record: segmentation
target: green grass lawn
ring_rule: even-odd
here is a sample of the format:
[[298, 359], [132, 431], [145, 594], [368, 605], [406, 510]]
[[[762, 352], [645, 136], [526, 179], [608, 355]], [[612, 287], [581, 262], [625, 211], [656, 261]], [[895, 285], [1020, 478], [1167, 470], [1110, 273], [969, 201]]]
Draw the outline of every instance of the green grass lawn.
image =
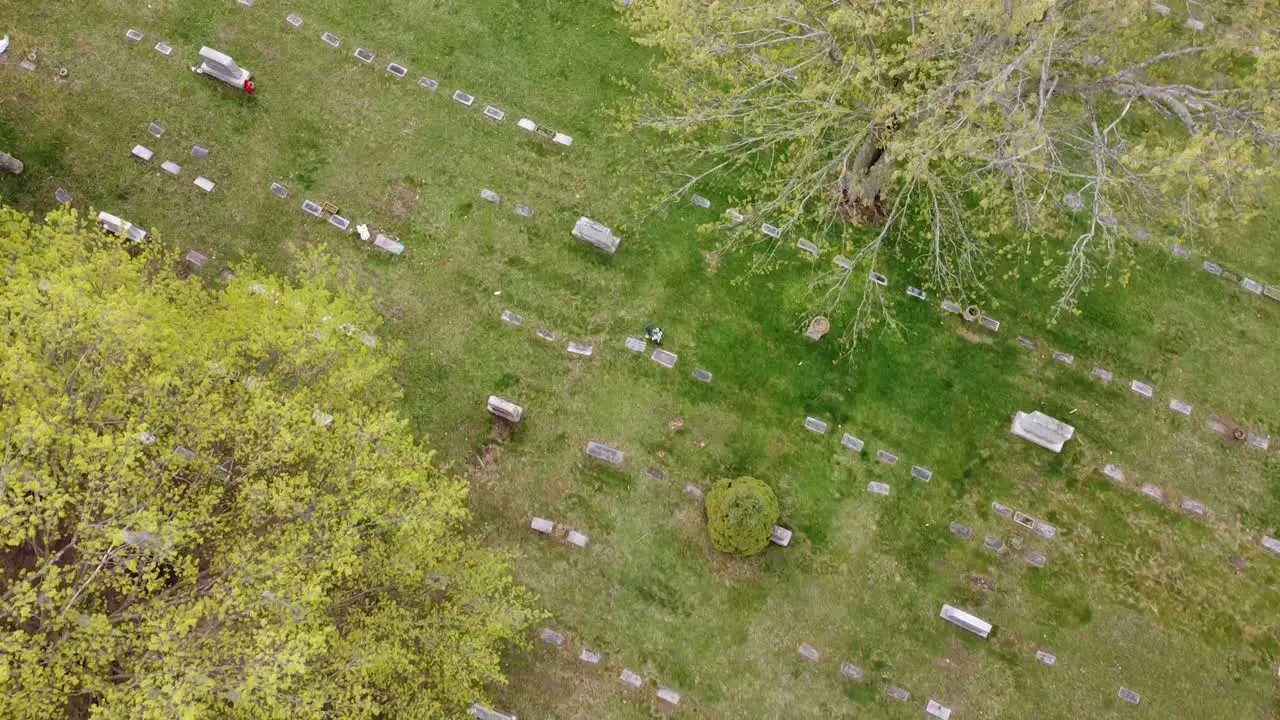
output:
[[[510, 687], [494, 689], [496, 704], [526, 718], [650, 717], [658, 683], [685, 693], [677, 714], [704, 717], [917, 717], [930, 696], [955, 709], [954, 717], [1278, 718], [1276, 663], [1280, 658], [1280, 560], [1259, 548], [1256, 537], [1280, 527], [1280, 480], [1273, 454], [1220, 439], [1204, 423], [1221, 416], [1269, 436], [1280, 417], [1280, 307], [1215, 279], [1158, 247], [1140, 247], [1130, 288], [1100, 287], [1082, 301], [1082, 316], [1048, 327], [1049, 290], [1026, 281], [995, 286], [985, 304], [1004, 326], [990, 334], [901, 293], [920, 279], [890, 273], [889, 295], [904, 329], [871, 335], [847, 361], [833, 342], [805, 342], [807, 281], [830, 266], [830, 252], [813, 265], [784, 249], [785, 268], [742, 284], [745, 257], [707, 258], [716, 238], [697, 229], [724, 209], [732, 187], [706, 187], [711, 212], [684, 203], [649, 212], [661, 188], [661, 139], [616, 128], [611, 115], [635, 88], [650, 89], [650, 53], [630, 42], [612, 4], [496, 0], [351, 3], [321, 0], [197, 3], [94, 1], [16, 5], [4, 17], [16, 51], [39, 48], [37, 72], [0, 65], [0, 146], [28, 163], [22, 178], [0, 177], [0, 198], [40, 214], [52, 206], [55, 187], [70, 190], [78, 207], [109, 211], [152, 229], [162, 241], [213, 256], [205, 278], [249, 255], [284, 273], [294, 271], [296, 249], [326, 244], [377, 303], [402, 367], [406, 414], [446, 461], [471, 474], [477, 532], [518, 555], [517, 572], [570, 639], [570, 651], [539, 646], [510, 656]], [[680, 488], [742, 473], [762, 478], [777, 491], [794, 542], [745, 561], [717, 554], [707, 542], [699, 505]], [[408, 250], [389, 260], [299, 210], [303, 198], [338, 203], [346, 216], [394, 231]], [[1008, 434], [1011, 414], [1036, 408], [1076, 425], [1076, 437], [1058, 457]], [[188, 71], [203, 43], [225, 51], [254, 73], [260, 90], [251, 98]], [[671, 371], [622, 347], [649, 322], [661, 322], [679, 362]], [[1266, 221], [1226, 261], [1280, 280]], [[611, 258], [568, 236], [580, 214], [611, 224], [625, 239]], [[495, 435], [483, 401], [493, 392], [526, 406], [527, 417], [510, 438]], [[943, 602], [970, 610], [998, 626], [985, 643], [936, 617]], [[1056, 539], [1024, 534], [990, 509], [994, 500], [1055, 525]], [[585, 550], [527, 530], [534, 514], [589, 534]], [[548, 144], [514, 125], [525, 116], [574, 136], [572, 148]], [[593, 462], [582, 451], [591, 438], [625, 451], [622, 469]], [[985, 537], [1022, 537], [1026, 547], [999, 556], [982, 549]], [[646, 677], [645, 691], [628, 691], [616, 678], [624, 666]], [[847, 659], [866, 671], [862, 683], [844, 681], [838, 667]], [[1188, 496], [1210, 508], [1202, 520], [1177, 510]], [[807, 414], [832, 423], [826, 437], [802, 429]], [[867, 441], [861, 456], [838, 445], [843, 431]], [[1164, 508], [1136, 491], [1145, 482], [1164, 488]], [[566, 354], [568, 339], [594, 345], [591, 359]], [[1126, 389], [1134, 377], [1157, 388], [1149, 401]], [[157, 151], [147, 166], [128, 157], [137, 142]], [[602, 652], [599, 668], [575, 660], [581, 646]], [[1124, 468], [1124, 487], [1099, 473], [1107, 462]], [[1122, 684], [1143, 694], [1138, 708], [1117, 699]], [[1171, 397], [1194, 404], [1190, 419], [1167, 409]], [[479, 115], [490, 102], [508, 113], [499, 125]], [[448, 98], [458, 88], [479, 98], [470, 110]], [[864, 491], [871, 479], [893, 486], [887, 499]], [[351, 56], [357, 46], [378, 51], [371, 67]], [[912, 693], [906, 704], [885, 697], [889, 683]], [[1089, 377], [1094, 365], [1116, 373], [1108, 386]], [[383, 71], [393, 60], [411, 68], [403, 81]], [[498, 319], [506, 307], [525, 317], [518, 329]], [[198, 174], [219, 184], [208, 196], [191, 184]], [[820, 650], [816, 664], [796, 655], [801, 642]], [[874, 459], [882, 447], [902, 458], [893, 468]], [[929, 484], [909, 477], [912, 464], [933, 470]], [[1030, 549], [1048, 556], [1043, 570], [1023, 561]], [[164, 159], [184, 165], [177, 179], [158, 170]], [[421, 74], [441, 81], [435, 94], [416, 86]], [[479, 200], [482, 187], [502, 194], [500, 207]], [[953, 521], [973, 528], [967, 542], [948, 530]], [[1053, 668], [1036, 662], [1037, 648], [1057, 654]], [[1071, 368], [1049, 357], [1055, 349], [1076, 355]], [[695, 366], [715, 374], [709, 385], [689, 376]], [[325, 30], [343, 38], [339, 50], [320, 42]], [[286, 201], [268, 192], [273, 181], [291, 189]], [[171, 58], [151, 49], [161, 39], [176, 48]], [[517, 201], [536, 210], [531, 220], [512, 212]], [[534, 336], [544, 326], [558, 335], [554, 345]], [[124, 39], [130, 26], [146, 33], [141, 44]], [[1021, 334], [1039, 343], [1031, 352], [1013, 342]], [[189, 156], [195, 143], [211, 148], [208, 159]], [[165, 126], [160, 140], [146, 134], [149, 121]], [[305, 19], [299, 30], [284, 22], [290, 11]]]

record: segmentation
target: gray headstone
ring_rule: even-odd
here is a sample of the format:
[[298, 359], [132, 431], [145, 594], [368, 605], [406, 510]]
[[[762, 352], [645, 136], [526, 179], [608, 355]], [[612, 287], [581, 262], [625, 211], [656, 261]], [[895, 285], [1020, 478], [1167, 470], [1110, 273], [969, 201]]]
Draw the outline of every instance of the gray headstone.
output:
[[1056, 665], [1056, 655], [1040, 650], [1036, 650], [1036, 659], [1045, 665], [1052, 666]]
[[191, 156], [198, 158], [203, 158], [209, 156], [209, 150], [203, 146], [197, 145], [193, 145], [191, 152]]
[[1068, 365], [1074, 365], [1074, 355], [1069, 354], [1058, 351], [1053, 352], [1053, 358]]
[[1016, 340], [1017, 344], [1024, 348], [1028, 350], [1035, 350], [1036, 344], [1031, 340], [1025, 337], [1019, 336]]
[[209, 259], [204, 255], [194, 250], [191, 250], [186, 254], [184, 259], [190, 264], [198, 269], [202, 269], [206, 267]]
[[819, 249], [817, 245], [806, 239], [801, 239], [796, 242], [796, 247], [816, 258], [819, 253]]
[[841, 664], [840, 671], [841, 675], [852, 681], [860, 681], [864, 678], [864, 673], [862, 669], [850, 662], [845, 661]]
[[709, 209], [711, 206], [711, 202], [706, 198], [696, 194], [691, 197], [691, 202], [696, 206], [705, 209]]
[[355, 57], [361, 61], [367, 64], [371, 63], [376, 58], [376, 52], [374, 51], [363, 48], [357, 48], [354, 53]]
[[197, 456], [195, 452], [182, 446], [178, 446], [174, 448], [174, 453], [178, 455], [188, 462], [191, 462], [195, 460]]
[[709, 383], [712, 381], [712, 373], [700, 368], [697, 368], [692, 371], [692, 376], [696, 379], [702, 382]]
[[774, 525], [771, 531], [770, 542], [783, 547], [788, 547], [794, 533], [791, 530], [777, 525]]
[[322, 33], [321, 39], [326, 43], [333, 47], [338, 48], [341, 44], [341, 39], [329, 32]]
[[810, 416], [805, 418], [803, 425], [807, 429], [816, 433], [825, 435], [828, 430], [828, 423], [820, 419]]
[[941, 304], [941, 308], [948, 313], [957, 314], [962, 313], [962, 308], [960, 305], [949, 300], [943, 300]]
[[1254, 447], [1265, 451], [1269, 449], [1269, 436], [1262, 436], [1252, 432], [1248, 432], [1247, 437], [1248, 444]]
[[1103, 467], [1103, 474], [1110, 479], [1119, 482], [1124, 482], [1124, 472], [1116, 465], [1112, 464], [1108, 464]]
[[1124, 701], [1131, 704], [1136, 705], [1140, 703], [1140, 694], [1133, 691], [1125, 687], [1121, 687], [1118, 694], [1119, 698]]
[[594, 665], [598, 665], [600, 661], [600, 655], [587, 649], [583, 648], [580, 652], [578, 657], [580, 661]]
[[798, 649], [798, 654], [809, 661], [816, 662], [819, 660], [819, 652], [811, 646], [807, 644], [801, 644]]
[[1111, 371], [1098, 367], [1092, 369], [1091, 374], [1094, 378], [1107, 383], [1111, 382], [1115, 377]]
[[642, 353], [647, 349], [647, 342], [643, 340], [632, 337], [628, 337], [625, 341], [625, 347], [633, 352]]
[[126, 38], [132, 41], [138, 42], [142, 40], [144, 36], [143, 33], [135, 29], [129, 29], [126, 33]]
[[882, 449], [879, 449], [876, 454], [878, 460], [885, 463], [892, 465], [896, 464], [899, 461], [897, 456]]
[[650, 467], [647, 471], [648, 476], [653, 479], [659, 481], [664, 482], [668, 480], [668, 475], [663, 469], [655, 467]]
[[985, 539], [984, 546], [990, 551], [998, 553], [1003, 553], [1005, 546], [1005, 544], [1003, 540], [999, 538], [989, 536]]
[[563, 648], [566, 642], [565, 635], [548, 627], [541, 630], [540, 637], [543, 641], [558, 648]]
[[1258, 295], [1263, 292], [1263, 285], [1249, 278], [1243, 278], [1241, 282], [1242, 287], [1252, 294]]
[[926, 300], [926, 295], [925, 291], [915, 287], [908, 287], [906, 294], [917, 299], [922, 300]]
[[492, 105], [487, 105], [482, 112], [484, 116], [496, 122], [500, 122], [505, 118], [506, 112]]
[[360, 342], [368, 347], [372, 348], [376, 346], [378, 341], [376, 337], [368, 333], [362, 333], [359, 338]]
[[328, 223], [345, 232], [349, 230], [351, 224], [351, 220], [337, 214], [329, 216]]
[[452, 97], [455, 101], [464, 106], [469, 107], [475, 102], [475, 97], [461, 90], [456, 90]]
[[896, 701], [904, 702], [910, 700], [910, 693], [907, 691], [895, 685], [889, 685], [886, 690], [886, 693], [888, 697]]
[[60, 204], [66, 204], [72, 201], [72, 197], [70, 193], [61, 188], [57, 188], [55, 192], [55, 200]]
[[148, 132], [155, 137], [158, 138], [162, 137], [164, 133], [164, 128], [159, 125], [155, 123], [150, 123], [148, 127]]
[[555, 526], [553, 521], [543, 518], [533, 517], [530, 526], [534, 530], [545, 535], [553, 534]]
[[633, 688], [640, 688], [643, 684], [643, 679], [636, 673], [628, 669], [624, 669], [620, 675], [620, 681], [625, 684]]
[[1194, 515], [1201, 516], [1206, 515], [1206, 506], [1200, 502], [1190, 498], [1185, 498], [1182, 502], [1181, 506], [1184, 511]]
[[652, 360], [668, 368], [674, 368], [679, 356], [666, 350], [658, 348], [654, 350], [651, 356]]
[[861, 452], [864, 447], [864, 441], [845, 432], [842, 437], [840, 442], [845, 447], [855, 452]]
[[575, 530], [570, 530], [565, 537], [566, 541], [578, 547], [585, 547], [588, 543], [588, 537], [584, 534]]
[[884, 483], [876, 481], [868, 482], [867, 491], [871, 493], [886, 496], [890, 494], [891, 490], [890, 486]]
[[193, 184], [205, 192], [208, 193], [213, 191], [215, 187], [215, 183], [209, 179], [203, 176], [199, 176], [194, 180]]
[[515, 213], [520, 216], [526, 218], [532, 218], [534, 214], [534, 210], [530, 207], [522, 203], [517, 203], [515, 207]]
[[733, 224], [740, 224], [746, 218], [741, 213], [734, 209], [727, 209], [724, 216]]
[[1051, 539], [1057, 536], [1057, 529], [1056, 527], [1042, 521], [1038, 520], [1034, 522], [1033, 528], [1036, 533], [1047, 539]]
[[683, 488], [683, 492], [700, 501], [703, 497], [703, 493], [699, 487], [691, 483], [686, 483]]
[[877, 272], [871, 271], [868, 275], [868, 279], [872, 282], [881, 286], [887, 286], [888, 282], [886, 277], [884, 275]]
[[135, 145], [131, 151], [131, 155], [136, 158], [145, 162], [151, 160], [155, 152], [146, 147], [141, 145]]
[[1222, 270], [1221, 266], [1211, 261], [1205, 260], [1202, 265], [1203, 270], [1214, 275], [1221, 275]]
[[681, 699], [681, 694], [669, 688], [664, 687], [660, 687], [657, 691], [657, 697], [662, 700], [672, 705], [678, 705]]
[[567, 352], [584, 357], [590, 357], [593, 353], [593, 346], [579, 343], [570, 340], [567, 345]]
[[931, 480], [932, 476], [932, 472], [925, 468], [918, 466], [912, 466], [911, 475], [916, 478], [927, 482]]
[[278, 183], [272, 182], [270, 189], [272, 194], [281, 199], [285, 199], [288, 195], [288, 191], [286, 187]]
[[469, 713], [478, 720], [518, 720], [515, 716], [506, 714], [492, 709], [474, 702], [469, 709]]
[[1143, 494], [1159, 502], [1163, 502], [1165, 496], [1163, 489], [1152, 484], [1143, 484], [1140, 489]]
[[539, 328], [535, 334], [541, 339], [548, 342], [556, 342], [557, 338], [554, 332], [545, 328]]
[[1280, 540], [1269, 536], [1260, 536], [1260, 545], [1274, 554], [1280, 555]]
[[994, 332], [998, 332], [1000, 327], [1000, 322], [994, 319], [984, 315], [979, 320], [981, 325]]
[[1153, 388], [1147, 384], [1134, 379], [1130, 384], [1130, 389], [1136, 394], [1149, 398], [1153, 397]]
[[169, 56], [173, 53], [173, 48], [169, 45], [163, 42], [158, 42], [154, 48], [156, 52], [165, 56]]
[[522, 319], [519, 315], [508, 310], [504, 310], [500, 318], [505, 322], [513, 326], [520, 326], [522, 323]]
[[624, 452], [595, 441], [588, 441], [586, 448], [586, 453], [592, 457], [619, 466], [623, 464], [624, 456]]
[[165, 172], [172, 175], [178, 175], [181, 171], [181, 166], [171, 161], [166, 161], [161, 165], [161, 169]]
[[1225, 435], [1228, 431], [1228, 427], [1217, 419], [1210, 418], [1206, 423], [1207, 428], [1216, 433]]
[[766, 223], [762, 224], [760, 229], [762, 233], [775, 239], [780, 237], [781, 231], [778, 227]]
[[433, 92], [438, 89], [438, 81], [428, 77], [424, 76], [420, 78], [418, 83], [420, 87]]
[[833, 260], [833, 264], [846, 271], [852, 271], [854, 266], [853, 261], [848, 258], [838, 254]]
[[323, 213], [323, 209], [320, 205], [308, 200], [304, 200], [302, 204], [302, 209], [307, 213], [317, 217], [321, 217]]
[[500, 195], [496, 192], [489, 189], [482, 189], [480, 192], [481, 199], [496, 204], [500, 204], [501, 200]]
[[998, 502], [993, 501], [991, 505], [992, 511], [999, 515], [1003, 516], [1007, 518], [1011, 518], [1013, 513], [1012, 509]]
[[295, 14], [290, 14], [286, 16], [286, 20], [289, 24], [295, 28], [301, 27], [303, 23], [303, 19]]
[[1026, 556], [1026, 561], [1035, 567], [1042, 568], [1045, 566], [1047, 559], [1045, 555], [1039, 552], [1033, 551]]
[[971, 528], [955, 522], [950, 523], [950, 531], [954, 534], [963, 538], [967, 539], [971, 538], [972, 534]]
[[1169, 406], [1172, 411], [1188, 416], [1192, 415], [1193, 406], [1183, 401], [1175, 399], [1172, 399]]
[[1175, 244], [1171, 247], [1171, 252], [1176, 256], [1183, 259], [1189, 259], [1191, 255], [1190, 251], [1187, 249]]

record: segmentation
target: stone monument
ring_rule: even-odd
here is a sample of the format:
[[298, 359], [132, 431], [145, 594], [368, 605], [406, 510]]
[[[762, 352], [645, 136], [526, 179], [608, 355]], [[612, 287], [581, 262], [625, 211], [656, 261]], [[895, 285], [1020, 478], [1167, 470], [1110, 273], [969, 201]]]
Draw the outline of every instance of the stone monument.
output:
[[246, 69], [239, 67], [231, 57], [219, 51], [203, 46], [200, 50], [201, 64], [191, 70], [197, 73], [211, 76], [239, 89], [247, 89], [246, 83], [251, 79], [251, 73]]
[[586, 217], [580, 217], [576, 223], [571, 233], [575, 237], [585, 241], [611, 254], [615, 252], [620, 242], [620, 238], [614, 235], [609, 228]]
[[1060, 453], [1065, 443], [1073, 437], [1074, 427], [1055, 419], [1040, 412], [1027, 413], [1019, 411], [1015, 414], [1011, 429], [1012, 433], [1056, 453]]
[[524, 410], [521, 406], [495, 395], [490, 395], [487, 400], [487, 409], [489, 413], [513, 423], [518, 423], [522, 418]]

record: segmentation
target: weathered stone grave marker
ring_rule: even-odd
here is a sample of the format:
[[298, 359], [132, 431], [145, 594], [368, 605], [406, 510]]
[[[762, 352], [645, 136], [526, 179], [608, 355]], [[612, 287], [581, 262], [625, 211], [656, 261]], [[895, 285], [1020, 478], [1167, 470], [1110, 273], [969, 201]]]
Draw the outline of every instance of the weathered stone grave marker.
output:
[[1111, 464], [1106, 464], [1103, 468], [1103, 474], [1107, 477], [1117, 482], [1124, 482], [1124, 473], [1117, 465]]
[[418, 85], [426, 90], [434, 92], [438, 90], [438, 81], [428, 77], [424, 76], [419, 79]]
[[999, 321], [989, 317], [989, 316], [984, 315], [979, 318], [979, 323], [984, 327], [994, 332], [998, 332], [1001, 324]]
[[741, 213], [734, 209], [727, 209], [724, 216], [733, 224], [739, 224], [745, 220], [745, 218]]
[[932, 472], [929, 470], [920, 466], [913, 465], [911, 469], [911, 475], [916, 478], [926, 482], [930, 481], [932, 477]]
[[358, 47], [353, 54], [357, 59], [366, 64], [371, 64], [376, 56], [376, 52], [368, 49]]
[[860, 439], [848, 433], [844, 433], [840, 441], [843, 446], [854, 452], [860, 453], [864, 447], [864, 442]]
[[809, 644], [801, 644], [798, 649], [798, 654], [802, 657], [812, 662], [817, 662], [819, 659], [819, 652]]
[[584, 534], [575, 530], [570, 530], [566, 536], [566, 541], [578, 547], [583, 548], [588, 544], [588, 537]]
[[1037, 551], [1031, 551], [1026, 557], [1027, 562], [1035, 567], [1040, 568], [1046, 567], [1045, 566], [1047, 559], [1045, 555]]
[[152, 159], [154, 152], [145, 146], [139, 145], [135, 145], [130, 152], [132, 156], [144, 162], [148, 162]]
[[1000, 538], [988, 536], [984, 542], [984, 547], [989, 550], [998, 554], [1003, 554], [1005, 547], [1004, 541]]
[[208, 260], [207, 256], [194, 250], [190, 250], [184, 257], [185, 261], [197, 269], [203, 269], [207, 266]]
[[1202, 263], [1202, 268], [1204, 271], [1214, 275], [1221, 275], [1222, 270], [1221, 266], [1211, 261], [1207, 260]]
[[270, 187], [272, 194], [281, 199], [285, 199], [288, 195], [288, 191], [286, 187], [278, 183], [273, 182]]
[[672, 705], [679, 705], [681, 698], [681, 694], [672, 689], [665, 687], [659, 687], [657, 691], [657, 696], [659, 699]]
[[1056, 453], [1060, 453], [1065, 443], [1074, 436], [1074, 427], [1038, 411], [1030, 413], [1020, 411], [1015, 414], [1011, 428], [1012, 433]]
[[652, 353], [651, 358], [653, 361], [670, 369], [674, 367], [678, 360], [678, 356], [676, 354], [660, 348], [658, 348]]
[[126, 38], [131, 41], [137, 42], [142, 40], [144, 36], [142, 32], [132, 28], [127, 30], [126, 34]]
[[804, 421], [803, 425], [807, 429], [818, 434], [825, 435], [828, 430], [828, 426], [827, 422], [811, 416], [807, 416]]
[[611, 254], [615, 253], [620, 243], [620, 238], [614, 235], [609, 227], [583, 216], [579, 218], [571, 232], [571, 235]]
[[926, 712], [929, 716], [943, 720], [950, 720], [952, 712], [951, 708], [945, 706], [933, 699], [929, 699], [926, 706]]
[[296, 29], [296, 28], [300, 28], [303, 24], [303, 20], [300, 16], [291, 13], [286, 16], [286, 22]]
[[1164, 493], [1163, 489], [1152, 484], [1143, 484], [1140, 489], [1143, 494], [1159, 502], [1163, 502], [1164, 498]]
[[491, 414], [504, 419], [510, 422], [517, 423], [521, 421], [524, 411], [523, 407], [518, 405], [511, 401], [495, 395], [490, 395], [487, 400], [486, 405], [486, 409]]
[[482, 189], [480, 192], [480, 197], [481, 199], [494, 204], [500, 204], [501, 198], [498, 193], [490, 189]]
[[698, 207], [705, 209], [709, 209], [711, 206], [711, 202], [706, 198], [695, 193], [691, 198], [691, 203]]
[[474, 702], [469, 709], [469, 713], [478, 720], [517, 720], [516, 716], [503, 713]]
[[988, 638], [992, 628], [991, 624], [971, 614], [944, 603], [940, 612], [941, 618], [973, 633], [984, 639]]
[[1056, 360], [1068, 365], [1074, 365], [1074, 356], [1070, 354], [1059, 351], [1055, 351], [1052, 356]]
[[1111, 371], [1098, 367], [1094, 367], [1091, 372], [1092, 377], [1105, 383], [1109, 383], [1115, 378]]
[[692, 373], [692, 375], [695, 379], [705, 383], [710, 383], [713, 377], [712, 373], [700, 368], [695, 368]]
[[960, 314], [963, 309], [959, 304], [949, 300], [943, 300], [940, 307], [946, 312], [953, 314]]
[[697, 500], [702, 500], [703, 496], [702, 490], [697, 486], [691, 483], [686, 483], [683, 488], [683, 492]]
[[329, 32], [322, 33], [321, 39], [327, 44], [335, 48], [339, 47], [341, 44], [341, 39]]
[[970, 539], [972, 535], [972, 531], [971, 528], [953, 521], [950, 525], [950, 531], [954, 534], [965, 539]]
[[876, 481], [870, 481], [867, 486], [867, 491], [871, 493], [883, 496], [888, 496], [891, 492], [891, 487], [884, 483]]
[[513, 326], [520, 326], [522, 323], [522, 318], [517, 314], [508, 310], [504, 310], [500, 318], [505, 322]]
[[1206, 506], [1202, 503], [1196, 500], [1189, 498], [1184, 498], [1181, 504], [1183, 511], [1193, 515], [1203, 517], [1207, 514]]
[[1169, 406], [1172, 411], [1188, 416], [1192, 415], [1193, 405], [1177, 399], [1171, 399]]
[[1182, 259], [1189, 259], [1191, 255], [1190, 251], [1176, 244], [1171, 247], [1171, 253]]
[[886, 689], [886, 693], [889, 698], [901, 702], [907, 702], [910, 698], [910, 693], [907, 691], [895, 685], [889, 684]]
[[194, 180], [193, 184], [205, 192], [208, 193], [213, 191], [215, 187], [215, 183], [209, 179], [203, 176], [199, 176]]
[[805, 239], [801, 239], [796, 242], [796, 247], [802, 251], [810, 255], [814, 258], [818, 257], [819, 251], [817, 245]]
[[548, 328], [541, 328], [536, 331], [536, 336], [547, 342], [556, 342], [557, 338], [556, 334]]
[[173, 452], [188, 462], [193, 462], [197, 457], [195, 452], [182, 446], [176, 446]]
[[877, 459], [880, 461], [890, 465], [895, 465], [898, 461], [898, 456], [883, 449], [878, 449], [876, 455]]
[[888, 285], [887, 277], [880, 273], [871, 270], [868, 274], [868, 279], [872, 282], [883, 287]]
[[1007, 518], [1012, 518], [1013, 510], [1007, 506], [994, 500], [991, 505], [992, 512]]
[[1056, 655], [1047, 652], [1042, 650], [1037, 650], [1035, 656], [1037, 660], [1043, 664], [1050, 666], [1056, 665]]
[[1140, 702], [1140, 694], [1125, 687], [1120, 687], [1118, 694], [1119, 698], [1124, 701], [1137, 706]]
[[154, 47], [156, 52], [167, 57], [171, 55], [173, 51], [173, 47], [163, 42], [158, 42]]
[[466, 107], [471, 107], [475, 100], [474, 96], [460, 90], [456, 90], [452, 97], [458, 103]]
[[774, 524], [771, 533], [770, 542], [783, 547], [788, 547], [793, 535], [791, 530]]
[[159, 138], [163, 136], [165, 132], [163, 127], [155, 123], [149, 123], [148, 128], [148, 133], [155, 137]]
[[314, 422], [322, 427], [330, 427], [333, 423], [334, 419], [333, 415], [317, 409], [313, 413], [312, 417]]
[[645, 352], [647, 348], [647, 342], [643, 340], [632, 337], [627, 337], [625, 341], [625, 347], [632, 352], [641, 353]]
[[1259, 543], [1264, 548], [1275, 554], [1280, 555], [1280, 540], [1266, 535], [1260, 537]]
[[1247, 443], [1251, 446], [1265, 451], [1269, 449], [1269, 436], [1265, 436], [1259, 435], [1253, 432], [1247, 432]]
[[846, 271], [852, 271], [853, 267], [853, 261], [845, 256], [839, 255], [833, 258], [833, 264]]
[[1025, 349], [1030, 350], [1036, 350], [1036, 344], [1031, 340], [1025, 337], [1019, 336], [1016, 340], [1017, 344]]
[[55, 192], [55, 200], [60, 204], [66, 204], [71, 202], [73, 198], [71, 194], [61, 188], [57, 188]]
[[1253, 294], [1258, 295], [1263, 292], [1263, 285], [1247, 277], [1242, 279], [1241, 284], [1244, 289]]
[[500, 122], [504, 120], [506, 113], [501, 109], [491, 105], [487, 105], [482, 112], [484, 116], [496, 122]]
[[907, 288], [906, 295], [916, 298], [922, 301], [926, 299], [926, 293], [922, 290], [913, 286]]
[[1057, 529], [1056, 527], [1042, 521], [1037, 520], [1034, 524], [1034, 531], [1041, 536], [1047, 539], [1051, 539], [1057, 536]]
[[193, 145], [191, 152], [191, 156], [198, 158], [206, 158], [209, 154], [209, 150], [203, 146], [197, 145]]
[[561, 650], [565, 646], [566, 640], [565, 635], [548, 627], [542, 629], [540, 633], [540, 638], [545, 642]]
[[535, 517], [532, 519], [530, 528], [544, 535], [551, 535], [554, 531], [555, 525], [551, 520]]
[[640, 688], [643, 684], [643, 679], [636, 673], [628, 669], [624, 669], [620, 675], [619, 678], [622, 683], [636, 689]]
[[1141, 396], [1148, 398], [1153, 397], [1154, 391], [1151, 386], [1135, 379], [1131, 381], [1130, 386], [1131, 391]]
[[658, 481], [665, 482], [668, 480], [668, 475], [663, 469], [655, 467], [649, 467], [646, 474], [651, 478]]
[[[406, 77], [408, 70], [406, 67], [396, 63], [389, 63], [386, 69], [388, 73], [400, 79], [402, 79]], [[487, 109], [485, 114], [488, 114]]]
[[777, 227], [767, 223], [761, 224], [760, 231], [764, 234], [775, 239], [780, 238], [781, 230]]
[[841, 663], [840, 670], [841, 675], [850, 680], [856, 682], [862, 681], [864, 674], [863, 669], [850, 662], [846, 661]]
[[591, 457], [619, 466], [623, 465], [624, 453], [621, 451], [593, 440], [587, 443], [586, 452]]
[[328, 223], [345, 232], [349, 231], [351, 221], [343, 216], [337, 214], [329, 216]]
[[181, 166], [171, 161], [166, 161], [161, 165], [161, 169], [165, 172], [172, 175], [178, 175], [181, 171]]
[[593, 353], [593, 345], [581, 344], [570, 340], [567, 345], [567, 350], [569, 353], [584, 357], [591, 357]]

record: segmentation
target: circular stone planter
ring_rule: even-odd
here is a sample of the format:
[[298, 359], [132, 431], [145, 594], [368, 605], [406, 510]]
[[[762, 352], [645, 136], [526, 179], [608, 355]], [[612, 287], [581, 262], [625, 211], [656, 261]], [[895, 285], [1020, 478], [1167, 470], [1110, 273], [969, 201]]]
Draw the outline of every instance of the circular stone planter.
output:
[[966, 321], [972, 322], [977, 320], [981, 315], [980, 309], [975, 305], [970, 305], [964, 309], [962, 316]]
[[808, 339], [816, 341], [822, 338], [830, 329], [830, 324], [827, 318], [820, 316], [816, 316], [811, 321], [805, 335]]

